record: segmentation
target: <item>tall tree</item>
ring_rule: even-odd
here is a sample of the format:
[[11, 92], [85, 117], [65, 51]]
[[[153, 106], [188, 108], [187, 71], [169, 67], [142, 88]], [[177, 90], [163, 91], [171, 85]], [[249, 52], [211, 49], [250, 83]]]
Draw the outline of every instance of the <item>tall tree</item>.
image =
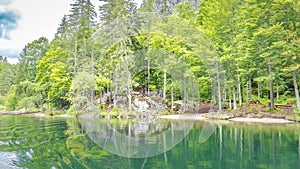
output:
[[0, 57], [0, 96], [5, 96], [8, 92], [11, 86], [14, 84], [16, 68], [15, 65], [13, 65], [7, 62], [7, 57], [1, 56]]
[[20, 54], [18, 66], [17, 70], [16, 83], [26, 80], [33, 82], [35, 78], [37, 72], [36, 71], [36, 65], [37, 61], [41, 59], [45, 54], [48, 48], [48, 43], [49, 45], [48, 39], [44, 37], [42, 37], [38, 39], [33, 41], [33, 42], [27, 44], [22, 50]]

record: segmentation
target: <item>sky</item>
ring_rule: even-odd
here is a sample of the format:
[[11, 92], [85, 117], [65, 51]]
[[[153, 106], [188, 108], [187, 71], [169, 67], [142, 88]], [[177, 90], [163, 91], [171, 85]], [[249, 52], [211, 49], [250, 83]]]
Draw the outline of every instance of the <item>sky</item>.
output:
[[[69, 13], [70, 5], [74, 0], [0, 0], [0, 55], [7, 56], [10, 63], [15, 63], [18, 61], [17, 57], [26, 44], [31, 42], [43, 36], [51, 40], [53, 39], [59, 25], [64, 15]], [[98, 0], [92, 0], [92, 3], [96, 6], [95, 10], [98, 10], [98, 6], [99, 4]]]

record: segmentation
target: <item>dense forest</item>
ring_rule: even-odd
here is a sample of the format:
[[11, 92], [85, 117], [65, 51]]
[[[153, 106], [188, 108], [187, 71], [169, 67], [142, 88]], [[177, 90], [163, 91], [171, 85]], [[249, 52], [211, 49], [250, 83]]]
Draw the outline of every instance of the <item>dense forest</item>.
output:
[[[25, 108], [29, 111], [43, 111], [55, 109], [66, 110], [73, 112], [79, 112], [96, 104], [97, 109], [117, 105], [116, 93], [127, 95], [128, 109], [131, 109], [131, 94], [138, 91], [145, 94], [155, 91], [159, 91], [163, 101], [170, 103], [176, 100], [187, 100], [187, 93], [198, 93], [190, 97], [203, 102], [216, 104], [220, 108], [237, 109], [248, 106], [251, 102], [258, 102], [269, 106], [270, 110], [276, 109], [276, 104], [291, 104], [296, 111], [300, 111], [299, 89], [300, 45], [300, 1], [296, 0], [165, 0], [146, 0], [139, 6], [132, 0], [102, 0], [101, 6], [95, 7], [90, 0], [74, 0], [70, 7], [70, 12], [63, 17], [53, 40], [42, 37], [26, 45], [20, 54], [18, 64], [9, 64], [5, 56], [0, 56], [0, 110], [17, 110]], [[100, 99], [107, 95], [108, 101], [103, 104]], [[187, 79], [192, 75], [193, 83], [189, 84]], [[177, 75], [176, 79], [183, 79], [179, 82], [171, 80]], [[129, 72], [136, 72], [133, 76]]]

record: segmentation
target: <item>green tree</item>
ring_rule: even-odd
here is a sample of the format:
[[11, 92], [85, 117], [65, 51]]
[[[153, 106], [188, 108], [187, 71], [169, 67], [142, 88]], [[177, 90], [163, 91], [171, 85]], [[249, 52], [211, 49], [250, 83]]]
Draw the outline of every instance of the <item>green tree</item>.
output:
[[8, 92], [10, 88], [15, 82], [14, 83], [15, 77], [15, 73], [16, 73], [15, 69], [15, 65], [14, 65], [7, 63], [7, 58], [5, 57], [0, 56], [0, 96], [5, 96]]
[[71, 74], [72, 70], [64, 60], [68, 59], [68, 55], [62, 48], [58, 47], [54, 44], [53, 43], [49, 50], [43, 58], [38, 62], [37, 69], [37, 75], [35, 81], [41, 85], [45, 85], [47, 96], [47, 101], [48, 103], [52, 103], [54, 107], [58, 107], [62, 108], [64, 107], [68, 107], [69, 103], [68, 101], [69, 97], [68, 93], [70, 88], [72, 77], [71, 79]]
[[41, 59], [45, 54], [48, 48], [48, 43], [49, 45], [48, 39], [44, 37], [42, 37], [38, 39], [33, 41], [33, 42], [27, 44], [22, 50], [20, 54], [19, 61], [17, 68], [16, 83], [19, 83], [25, 80], [29, 80], [29, 81], [33, 82], [35, 78], [37, 72], [36, 71], [36, 65], [37, 61]]

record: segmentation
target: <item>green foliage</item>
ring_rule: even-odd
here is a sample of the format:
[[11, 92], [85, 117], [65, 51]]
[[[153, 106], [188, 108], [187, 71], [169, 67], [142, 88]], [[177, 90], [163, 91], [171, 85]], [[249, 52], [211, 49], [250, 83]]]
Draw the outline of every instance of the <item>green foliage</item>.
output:
[[[63, 109], [71, 107], [72, 110], [83, 111], [94, 106], [97, 96], [129, 89], [146, 91], [148, 87], [152, 90], [161, 90], [166, 89], [166, 101], [170, 102], [172, 94], [175, 100], [182, 100], [182, 84], [173, 80], [190, 77], [194, 78], [200, 91], [200, 101], [211, 102], [220, 96], [225, 101], [229, 99], [233, 100], [233, 95], [245, 102], [246, 98], [246, 84], [251, 81], [252, 99], [258, 99], [258, 88], [260, 84], [260, 102], [266, 106], [270, 101], [270, 92], [275, 93], [278, 87], [279, 100], [275, 104], [297, 103], [294, 81], [299, 85], [300, 51], [299, 35], [300, 25], [298, 21], [299, 16], [299, 2], [294, 0], [278, 0], [274, 1], [266, 0], [211, 0], [199, 1], [199, 9], [196, 3], [184, 2], [169, 0], [144, 0], [139, 10], [133, 0], [103, 0], [100, 9], [100, 21], [96, 20], [95, 6], [88, 0], [75, 0], [71, 5], [70, 14], [63, 17], [54, 39], [50, 43], [46, 38], [42, 37], [26, 45], [20, 55], [20, 62], [16, 65], [9, 64], [4, 56], [0, 56], [0, 97], [8, 99], [0, 100], [0, 106], [6, 104], [8, 110], [27, 108], [44, 110], [46, 105], [48, 109], [55, 108]], [[217, 82], [228, 89], [230, 84], [230, 93], [227, 89], [217, 96], [211, 88], [216, 88]], [[145, 67], [132, 78], [128, 72], [138, 71], [137, 65], [149, 65], [150, 74], [150, 83], [147, 78], [149, 67]], [[189, 70], [182, 73], [181, 63], [185, 63]], [[212, 79], [217, 73], [224, 78]], [[217, 70], [215, 65], [207, 65], [211, 63], [218, 63]], [[218, 58], [214, 60], [214, 53], [218, 53]], [[164, 83], [164, 72], [168, 83]], [[153, 65], [164, 65], [159, 67], [150, 67]], [[131, 77], [135, 83], [130, 85]], [[273, 68], [268, 71], [268, 65]], [[270, 87], [273, 81], [275, 87]]]
[[23, 108], [30, 109], [35, 109], [39, 108], [43, 109], [43, 108], [39, 106], [42, 106], [43, 100], [43, 95], [42, 91], [44, 90], [43, 86], [37, 83], [33, 83], [28, 81], [24, 81], [20, 83], [20, 84], [12, 86], [9, 91], [8, 96], [7, 108], [10, 110], [23, 109]]
[[72, 83], [70, 90], [72, 96], [70, 99], [70, 100], [75, 111], [81, 111], [85, 109], [87, 109], [91, 106], [93, 106], [93, 99], [94, 95], [93, 90], [95, 88], [95, 84], [94, 77], [90, 74], [87, 72], [78, 72], [78, 73]]
[[11, 95], [8, 99], [7, 106], [6, 106], [8, 110], [16, 110], [16, 109], [18, 105], [18, 97], [14, 95], [12, 97]]
[[48, 49], [49, 43], [47, 38], [43, 37], [40, 38], [32, 42], [27, 44], [23, 49], [20, 55], [19, 59], [19, 63], [17, 67], [16, 82], [19, 83], [23, 81], [27, 80], [31, 82], [34, 82], [37, 72], [36, 67], [36, 63], [44, 56]]
[[286, 119], [294, 121], [300, 122], [300, 117], [299, 113], [297, 113], [291, 116], [287, 116]]
[[105, 91], [107, 91], [107, 89], [112, 87], [112, 81], [109, 79], [105, 77], [101, 76], [97, 76], [95, 79], [96, 86], [95, 88], [97, 93], [101, 93]]

